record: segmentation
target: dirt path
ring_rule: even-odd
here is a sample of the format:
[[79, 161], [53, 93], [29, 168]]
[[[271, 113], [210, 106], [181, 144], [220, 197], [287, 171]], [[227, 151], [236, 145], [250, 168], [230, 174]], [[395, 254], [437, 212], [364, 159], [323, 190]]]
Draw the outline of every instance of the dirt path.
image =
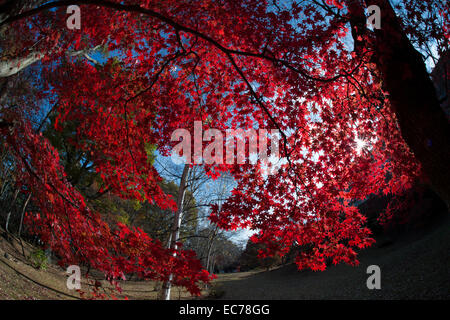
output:
[[[431, 230], [425, 231], [420, 234], [411, 234], [389, 246], [369, 248], [360, 254], [360, 264], [357, 268], [344, 265], [333, 266], [324, 272], [317, 272], [307, 271], [297, 272], [294, 265], [289, 265], [268, 272], [228, 274], [220, 276], [217, 282], [219, 286], [218, 291], [224, 291], [223, 299], [393, 299], [450, 299], [450, 220], [447, 214]], [[366, 284], [368, 276], [366, 270], [369, 265], [378, 265], [381, 269], [381, 290], [368, 290]]]
[[[68, 300], [80, 299], [80, 295], [76, 291], [67, 289], [66, 283], [68, 276], [63, 269], [56, 265], [49, 264], [45, 270], [39, 270], [33, 267], [28, 259], [23, 256], [20, 244], [15, 238], [10, 241], [6, 241], [1, 235], [4, 235], [4, 230], [0, 229], [0, 296], [0, 300]], [[120, 285], [123, 290], [121, 294], [115, 290], [111, 290], [112, 286], [108, 281], [100, 280], [105, 293], [111, 293], [115, 296], [120, 299], [127, 297], [129, 299], [157, 299], [156, 283], [149, 281], [120, 281]], [[174, 286], [171, 293], [171, 299], [191, 299], [190, 294], [185, 290]], [[92, 288], [92, 284], [87, 283], [86, 279], [82, 279], [82, 291], [89, 292]], [[31, 245], [24, 243], [24, 248], [25, 256], [29, 256], [31, 251], [35, 249]]]
[[[450, 299], [450, 216], [446, 215], [431, 228], [420, 233], [413, 233], [388, 246], [370, 248], [360, 254], [360, 265], [356, 267], [341, 265], [330, 267], [326, 272], [297, 271], [294, 265], [289, 265], [267, 272], [247, 272], [219, 275], [214, 286], [223, 299], [236, 299], [240, 300], [257, 299]], [[79, 299], [79, 294], [66, 288], [67, 276], [64, 270], [54, 265], [49, 265], [46, 270], [37, 270], [23, 257], [21, 248], [17, 242], [8, 242], [0, 237], [0, 300], [7, 299]], [[123, 293], [118, 295], [117, 298], [142, 299], [156, 299], [155, 283], [128, 281], [122, 283]], [[366, 286], [367, 275], [366, 270], [368, 265], [378, 265], [381, 269], [381, 290], [368, 290]], [[191, 299], [186, 291], [175, 288], [172, 292], [172, 299]], [[25, 249], [26, 256], [33, 248], [26, 244]], [[89, 286], [83, 281], [83, 291]], [[103, 286], [108, 287], [108, 283], [102, 280]]]

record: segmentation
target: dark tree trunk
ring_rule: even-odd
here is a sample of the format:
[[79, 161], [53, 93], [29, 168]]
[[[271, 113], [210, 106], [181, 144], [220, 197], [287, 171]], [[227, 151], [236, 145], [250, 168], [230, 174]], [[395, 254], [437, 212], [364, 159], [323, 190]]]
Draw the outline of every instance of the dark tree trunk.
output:
[[16, 15], [22, 12], [22, 11], [37, 7], [38, 6], [47, 1], [43, 0], [6, 0], [0, 4], [0, 22], [2, 22], [8, 18], [12, 16]]
[[[426, 176], [429, 180], [430, 185], [449, 207], [450, 199], [450, 126], [445, 114], [439, 103], [433, 83], [427, 71], [421, 55], [414, 48], [403, 31], [396, 15], [388, 0], [373, 0], [369, 3], [377, 5], [381, 8], [381, 29], [375, 30], [375, 37], [373, 45], [376, 53], [376, 63], [381, 79], [383, 87], [390, 95], [389, 100], [398, 120], [402, 136], [421, 165]], [[355, 17], [353, 21], [360, 21], [361, 10], [360, 1], [348, 0], [350, 15]], [[352, 25], [352, 33], [354, 37], [367, 31]]]

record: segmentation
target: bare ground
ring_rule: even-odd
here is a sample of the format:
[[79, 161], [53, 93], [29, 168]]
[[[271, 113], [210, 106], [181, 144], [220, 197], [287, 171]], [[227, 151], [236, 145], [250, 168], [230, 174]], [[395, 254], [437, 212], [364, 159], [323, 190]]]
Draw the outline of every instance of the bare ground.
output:
[[[383, 245], [384, 239], [380, 239], [374, 246], [361, 252], [359, 256], [360, 264], [357, 268], [346, 265], [331, 266], [324, 272], [303, 271], [298, 272], [295, 265], [289, 265], [267, 272], [251, 272], [222, 275], [216, 282], [217, 290], [222, 293], [221, 299], [371, 299], [450, 299], [450, 217], [446, 213], [426, 229], [419, 232], [411, 231], [390, 245]], [[365, 284], [369, 276], [366, 272], [368, 265], [378, 265], [381, 270], [381, 290], [369, 290]]]
[[[230, 274], [220, 274], [213, 284], [212, 289], [203, 291], [203, 299], [235, 299], [240, 300], [263, 299], [434, 299], [450, 299], [450, 215], [446, 214], [428, 228], [419, 232], [412, 231], [388, 246], [384, 239], [379, 239], [376, 245], [361, 252], [359, 256], [360, 263], [358, 267], [343, 265], [329, 267], [325, 272], [297, 271], [295, 265], [287, 265], [268, 272], [262, 271], [241, 272]], [[25, 242], [23, 252], [19, 240], [6, 241], [1, 235], [5, 233], [0, 228], [0, 299], [39, 299], [80, 299], [79, 294], [72, 290], [68, 290], [66, 286], [67, 275], [63, 269], [55, 265], [49, 265], [46, 270], [39, 270], [33, 267], [27, 257], [34, 248]], [[148, 281], [121, 281], [123, 292], [115, 295], [119, 298], [138, 299], [156, 299], [156, 283]], [[368, 265], [378, 265], [381, 269], [381, 290], [367, 290], [366, 281], [369, 276], [366, 271]], [[172, 299], [188, 299], [193, 298], [184, 290], [175, 287], [172, 291]], [[110, 292], [111, 286], [105, 281], [101, 281], [105, 292]], [[83, 279], [82, 290], [88, 291], [90, 285]]]
[[[0, 228], [0, 300], [43, 300], [80, 299], [79, 293], [74, 290], [68, 290], [66, 284], [68, 275], [60, 266], [49, 264], [45, 270], [35, 269], [30, 261], [29, 257], [31, 251], [36, 249], [29, 244], [22, 242], [24, 246], [23, 252], [19, 239], [13, 238], [8, 241], [3, 238], [5, 232]], [[119, 299], [157, 299], [157, 292], [156, 288], [158, 283], [150, 281], [120, 281], [120, 286], [123, 290], [121, 294], [111, 288], [109, 281], [102, 280], [98, 281], [102, 284], [100, 292], [112, 294]], [[178, 287], [174, 287], [171, 292], [171, 299], [192, 299], [191, 295], [185, 290]], [[87, 283], [86, 279], [82, 279], [81, 290], [87, 292], [92, 291], [92, 282]]]

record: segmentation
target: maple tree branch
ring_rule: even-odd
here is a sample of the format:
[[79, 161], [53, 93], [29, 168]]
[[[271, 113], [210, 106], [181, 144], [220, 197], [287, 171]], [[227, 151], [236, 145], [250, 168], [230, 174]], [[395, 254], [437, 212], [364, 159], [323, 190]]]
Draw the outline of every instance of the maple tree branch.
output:
[[[48, 3], [33, 9], [21, 13], [11, 17], [0, 23], [0, 26], [37, 14], [43, 11], [58, 7], [75, 4], [94, 4], [98, 6], [115, 9], [121, 11], [140, 13], [156, 18], [161, 21], [166, 23], [174, 28], [177, 34], [177, 38], [184, 50], [179, 33], [180, 30], [197, 36], [213, 45], [221, 51], [226, 54], [232, 64], [235, 65], [232, 55], [237, 55], [246, 56], [264, 59], [274, 63], [278, 63], [299, 74], [310, 80], [325, 82], [331, 82], [348, 75], [347, 73], [342, 73], [330, 78], [323, 78], [310, 76], [306, 71], [294, 66], [286, 60], [268, 56], [263, 53], [256, 53], [248, 52], [227, 48], [211, 37], [199, 31], [180, 24], [171, 18], [165, 16], [153, 10], [142, 7], [138, 5], [126, 5], [110, 1], [102, 0], [62, 0]], [[268, 112], [265, 106], [263, 109], [268, 115], [272, 122], [279, 128], [279, 126]], [[354, 73], [359, 68], [357, 67], [349, 73], [350, 74]], [[239, 72], [242, 78], [242, 72]]]
[[162, 65], [160, 69], [156, 72], [150, 84], [144, 89], [143, 89], [137, 93], [133, 96], [127, 99], [125, 99], [126, 104], [127, 103], [135, 99], [144, 93], [149, 91], [156, 83], [159, 79], [160, 76], [171, 62], [174, 61], [181, 56], [185, 55], [178, 51], [171, 57], [166, 60], [165, 61]]
[[9, 18], [0, 23], [0, 27], [5, 24], [8, 24], [53, 8], [76, 4], [83, 5], [83, 4], [88, 5], [90, 4], [113, 9], [120, 11], [139, 13], [147, 15], [156, 18], [161, 21], [166, 23], [174, 28], [178, 34], [180, 30], [197, 36], [213, 45], [225, 54], [230, 54], [254, 57], [264, 59], [275, 63], [279, 63], [291, 70], [301, 75], [310, 80], [325, 82], [331, 82], [345, 76], [345, 74], [341, 74], [328, 78], [315, 77], [310, 75], [304, 70], [294, 66], [286, 60], [276, 58], [268, 56], [262, 53], [258, 53], [248, 52], [227, 48], [211, 37], [199, 31], [187, 26], [182, 25], [170, 18], [162, 14], [150, 9], [144, 8], [138, 5], [127, 5], [105, 0], [61, 0], [48, 3]]
[[[258, 58], [268, 60], [275, 64], [280, 64], [288, 69], [297, 73], [309, 80], [323, 82], [332, 82], [342, 77], [347, 77], [355, 72], [359, 67], [359, 65], [350, 72], [345, 72], [329, 78], [316, 77], [312, 76], [306, 71], [293, 65], [288, 61], [269, 56], [263, 53], [248, 52], [227, 48], [210, 36], [190, 27], [182, 25], [171, 18], [153, 10], [142, 7], [138, 5], [127, 5], [120, 3], [104, 0], [60, 0], [51, 2], [11, 17], [0, 23], [0, 26], [37, 14], [43, 11], [58, 7], [77, 4], [94, 5], [126, 12], [141, 13], [157, 19], [173, 27], [177, 34], [178, 40], [183, 48], [180, 36], [178, 31], [183, 31], [196, 36], [211, 44], [225, 54], [235, 70], [246, 84], [251, 94], [255, 99], [258, 105], [266, 114], [282, 135], [284, 150], [290, 168], [293, 168], [287, 148], [288, 143], [286, 135], [270, 112], [261, 100], [242, 71], [236, 63], [232, 55], [237, 55]], [[302, 183], [306, 188], [305, 182], [299, 177], [298, 177]]]
[[288, 145], [287, 136], [281, 128], [277, 121], [276, 121], [255, 91], [241, 69], [239, 68], [231, 54], [232, 53], [227, 53], [229, 59], [235, 69], [239, 74], [246, 84], [249, 89], [251, 94], [254, 98], [260, 107], [268, 116], [272, 123], [274, 123], [278, 130], [282, 136], [283, 140], [283, 147], [285, 155], [289, 165], [289, 169], [293, 171], [294, 175], [299, 179], [305, 190], [309, 194], [312, 199], [313, 196], [306, 184], [304, 180], [293, 170], [293, 166], [292, 162], [290, 158], [290, 154], [288, 151]]
[[22, 162], [24, 165], [26, 170], [33, 176], [43, 185], [48, 185], [64, 200], [70, 204], [77, 209], [80, 208], [79, 206], [60, 192], [57, 187], [56, 187], [50, 182], [45, 183], [39, 175], [32, 169], [27, 160], [20, 152], [21, 151], [17, 150], [14, 146], [14, 149], [19, 157], [21, 158]]
[[[242, 72], [237, 66], [232, 55], [239, 55], [260, 58], [268, 60], [274, 63], [279, 63], [291, 70], [301, 75], [310, 80], [326, 82], [331, 82], [347, 75], [345, 74], [340, 74], [330, 78], [319, 78], [311, 76], [305, 71], [292, 65], [287, 61], [268, 56], [261, 53], [246, 52], [227, 48], [211, 37], [199, 31], [180, 24], [172, 19], [161, 14], [153, 10], [144, 8], [138, 5], [126, 5], [114, 2], [102, 0], [62, 0], [48, 3], [37, 8], [30, 10], [9, 18], [2, 22], [0, 26], [28, 17], [49, 9], [72, 4], [93, 4], [104, 7], [129, 12], [135, 12], [148, 15], [158, 19], [166, 23], [171, 26], [176, 30], [178, 38], [181, 44], [179, 32], [180, 30], [194, 35], [210, 43], [227, 55], [228, 58], [241, 77], [246, 83], [255, 99], [257, 99], [258, 104], [268, 116], [283, 136], [283, 140], [287, 143], [286, 136], [278, 124], [265, 106], [261, 102], [248, 81]], [[358, 68], [356, 68], [349, 73], [352, 74]]]
[[45, 124], [45, 123], [50, 116], [56, 106], [58, 105], [59, 101], [55, 103], [50, 109], [47, 113], [43, 120], [41, 122], [37, 130], [35, 131], [40, 132], [43, 127]]

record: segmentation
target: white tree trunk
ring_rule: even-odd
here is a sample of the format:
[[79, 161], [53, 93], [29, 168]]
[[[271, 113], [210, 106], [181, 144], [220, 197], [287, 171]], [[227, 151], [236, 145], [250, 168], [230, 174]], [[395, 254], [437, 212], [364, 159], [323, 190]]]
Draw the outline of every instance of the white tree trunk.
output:
[[[32, 64], [41, 60], [45, 55], [44, 53], [40, 52], [33, 52], [28, 55], [24, 57], [20, 58], [14, 58], [0, 61], [0, 78], [5, 78], [16, 74]], [[69, 57], [74, 57], [81, 56], [87, 59], [94, 64], [100, 64], [96, 60], [92, 58], [89, 54], [101, 48], [101, 45], [98, 45], [92, 48], [86, 48], [82, 50], [76, 51], [72, 51], [65, 53]]]
[[3, 78], [11, 76], [19, 72], [27, 67], [32, 64], [40, 60], [44, 57], [44, 54], [40, 52], [34, 52], [23, 58], [16, 58], [5, 60], [0, 61], [0, 78]]
[[[186, 164], [184, 167], [180, 182], [177, 200], [177, 209], [174, 216], [170, 245], [170, 248], [176, 250], [177, 248], [177, 243], [179, 239], [180, 233], [180, 228], [182, 219], [183, 211], [183, 206], [186, 187], [186, 182], [189, 170], [189, 164]], [[173, 274], [171, 274], [168, 281], [164, 282], [163, 285], [160, 298], [163, 300], [170, 300], [170, 295], [173, 277]], [[176, 256], [176, 253], [173, 254]]]

